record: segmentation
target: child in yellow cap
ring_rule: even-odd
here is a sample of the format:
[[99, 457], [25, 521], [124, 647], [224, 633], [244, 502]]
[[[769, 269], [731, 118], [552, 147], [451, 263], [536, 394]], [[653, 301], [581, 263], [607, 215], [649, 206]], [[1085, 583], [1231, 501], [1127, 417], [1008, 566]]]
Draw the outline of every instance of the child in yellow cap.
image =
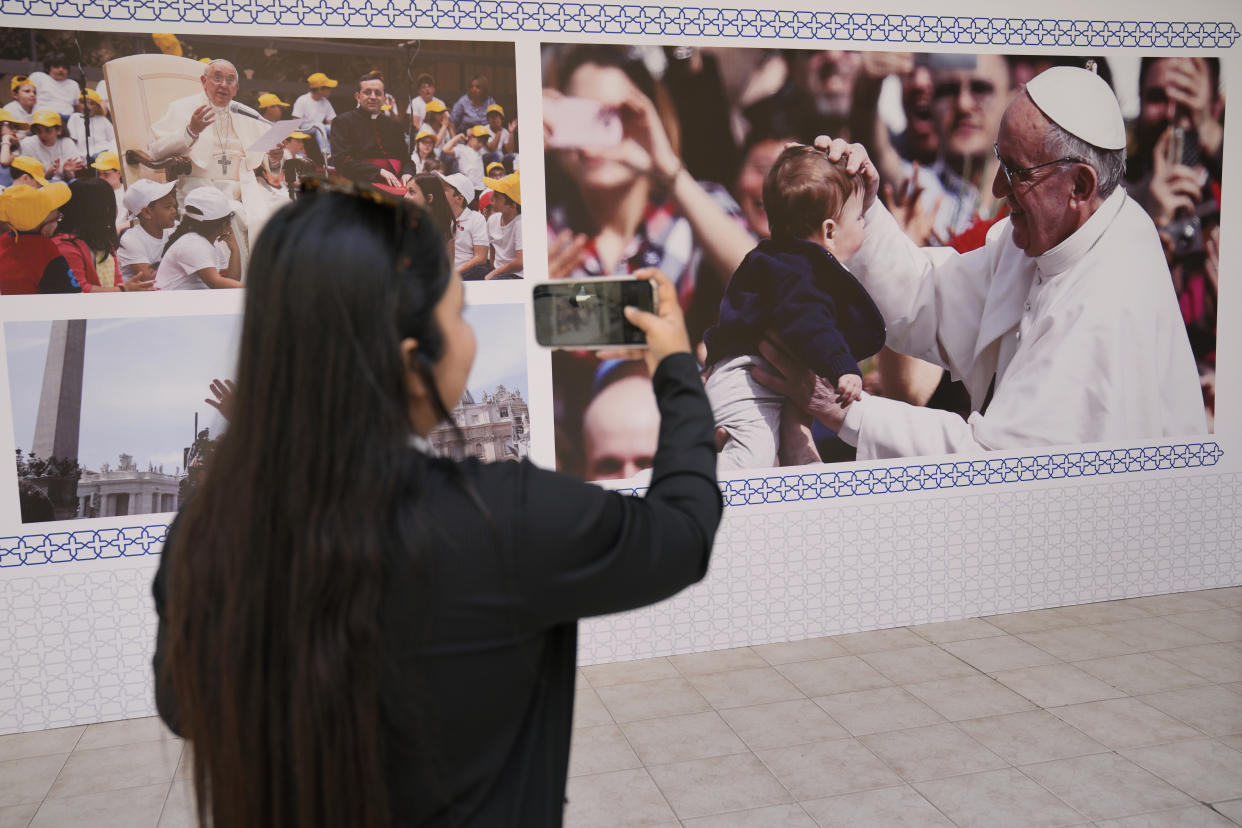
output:
[[91, 161], [103, 152], [117, 153], [118, 148], [114, 128], [106, 113], [106, 108], [100, 95], [94, 89], [88, 89], [83, 93], [86, 100], [86, 108], [89, 112], [89, 123], [90, 129], [89, 148], [86, 133], [86, 119], [83, 113], [73, 113], [69, 118], [66, 126], [69, 137], [75, 142], [80, 156]]
[[61, 181], [39, 188], [16, 186], [0, 192], [0, 228], [4, 231], [0, 238], [0, 294], [80, 293], [82, 287], [54, 242], [50, 238], [60, 220], [60, 209], [70, 198], [70, 188]]
[[517, 279], [523, 277], [523, 256], [520, 181], [520, 173], [516, 172], [501, 179], [486, 179], [486, 186], [494, 191], [491, 214], [487, 221], [492, 254], [492, 269], [484, 279]]
[[31, 134], [22, 139], [20, 146], [22, 154], [35, 158], [44, 166], [44, 174], [47, 178], [55, 180], [72, 180], [85, 166], [85, 161], [73, 140], [62, 135], [62, 120], [59, 114], [50, 110], [38, 110], [31, 121]]

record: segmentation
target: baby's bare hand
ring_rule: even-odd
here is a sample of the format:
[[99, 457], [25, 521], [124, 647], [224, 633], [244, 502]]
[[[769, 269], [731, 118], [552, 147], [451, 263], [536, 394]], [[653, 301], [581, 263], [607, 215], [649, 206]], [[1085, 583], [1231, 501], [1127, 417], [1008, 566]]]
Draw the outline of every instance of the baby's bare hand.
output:
[[860, 399], [862, 388], [862, 379], [860, 375], [854, 374], [845, 374], [840, 376], [837, 385], [838, 398], [837, 403], [843, 406]]

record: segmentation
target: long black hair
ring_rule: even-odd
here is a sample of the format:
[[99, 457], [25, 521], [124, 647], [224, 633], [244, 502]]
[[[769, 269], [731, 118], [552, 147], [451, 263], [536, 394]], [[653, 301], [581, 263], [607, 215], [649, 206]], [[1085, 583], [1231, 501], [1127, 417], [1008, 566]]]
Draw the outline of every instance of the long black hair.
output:
[[[383, 673], [381, 602], [385, 580], [384, 552], [397, 549], [421, 562], [430, 522], [410, 518], [421, 480], [411, 464], [408, 368], [419, 373], [441, 418], [449, 416], [431, 373], [445, 346], [434, 312], [451, 279], [445, 246], [428, 214], [417, 207], [324, 191], [307, 193], [272, 216], [251, 251], [233, 414], [200, 489], [187, 504], [175, 528], [169, 585], [166, 664], [183, 732], [193, 751], [200, 824], [336, 826], [386, 825], [391, 817], [380, 692]], [[411, 336], [419, 341], [413, 367], [404, 363], [400, 343]]]
[[427, 203], [427, 209], [446, 243], [450, 242], [455, 230], [455, 220], [448, 205], [442, 178], [432, 173], [419, 173], [414, 176], [414, 180], [422, 193]]
[[163, 249], [165, 254], [181, 237], [191, 233], [197, 233], [213, 243], [226, 226], [231, 222], [232, 214], [218, 219], [204, 220], [183, 212], [181, 220], [166, 242]]
[[84, 242], [95, 252], [114, 252], [118, 245], [116, 222], [117, 206], [113, 189], [107, 182], [97, 178], [80, 178], [70, 183], [71, 199], [61, 208], [62, 216], [57, 233], [72, 235]]

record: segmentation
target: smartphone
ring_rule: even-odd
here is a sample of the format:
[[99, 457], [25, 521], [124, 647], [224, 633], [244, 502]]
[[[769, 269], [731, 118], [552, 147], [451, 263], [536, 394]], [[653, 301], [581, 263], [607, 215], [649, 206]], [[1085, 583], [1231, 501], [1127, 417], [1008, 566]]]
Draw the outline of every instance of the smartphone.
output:
[[550, 149], [603, 149], [618, 146], [624, 136], [619, 112], [592, 99], [573, 97], [545, 97], [543, 101], [544, 121], [551, 129], [546, 141], [546, 147]]
[[633, 306], [652, 313], [656, 307], [655, 284], [649, 280], [641, 280], [630, 277], [603, 277], [578, 280], [556, 280], [533, 285], [533, 307], [537, 343], [552, 348], [587, 349], [646, 347], [645, 334], [626, 319], [623, 313], [624, 306]]
[[1189, 128], [1175, 127], [1169, 144], [1166, 161], [1170, 164], [1178, 164], [1193, 167], [1200, 163], [1201, 157], [1201, 152], [1197, 128]]

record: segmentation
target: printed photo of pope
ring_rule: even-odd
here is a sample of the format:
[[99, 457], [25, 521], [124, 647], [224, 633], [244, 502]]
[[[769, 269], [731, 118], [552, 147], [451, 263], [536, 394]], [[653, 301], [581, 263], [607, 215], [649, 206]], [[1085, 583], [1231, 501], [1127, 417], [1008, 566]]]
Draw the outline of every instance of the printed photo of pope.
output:
[[[962, 254], [949, 247], [920, 247], [910, 240], [877, 195], [881, 178], [865, 145], [827, 136], [815, 139], [831, 160], [845, 159], [846, 171], [865, 180], [865, 242], [848, 264], [884, 316], [889, 349], [940, 366], [963, 383], [971, 401], [969, 417], [863, 393], [861, 399], [843, 404], [833, 386], [793, 360], [773, 341], [760, 348], [780, 375], [755, 368], [754, 377], [792, 402], [784, 416], [821, 422], [854, 447], [860, 460], [1105, 442], [1132, 444], [1204, 434], [1208, 429], [1198, 372], [1157, 226], [1121, 185], [1128, 139], [1118, 101], [1108, 84], [1089, 69], [1058, 65], [1033, 77], [1005, 108], [993, 152], [998, 163], [990, 191], [1007, 205], [1010, 214], [989, 228], [983, 246]], [[817, 462], [816, 446], [809, 440], [781, 446], [786, 462]]]

